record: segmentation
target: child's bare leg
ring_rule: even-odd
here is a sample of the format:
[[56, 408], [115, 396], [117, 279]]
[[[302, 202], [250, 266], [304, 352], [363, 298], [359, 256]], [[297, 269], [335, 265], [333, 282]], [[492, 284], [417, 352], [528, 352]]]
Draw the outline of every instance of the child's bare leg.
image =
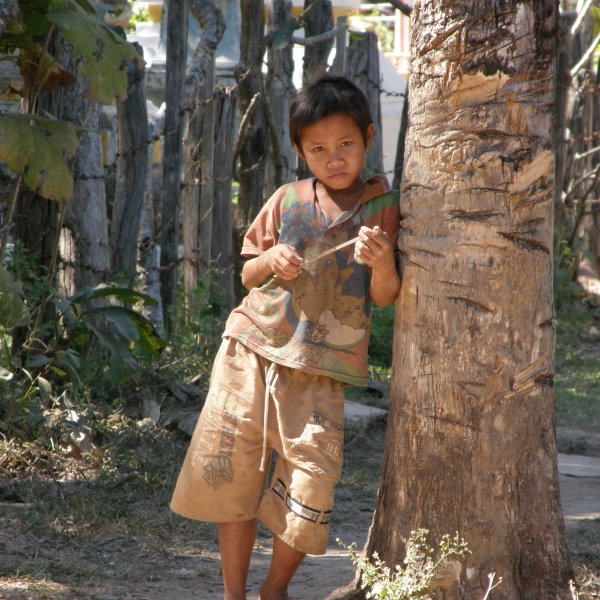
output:
[[293, 576], [303, 559], [305, 554], [291, 547], [275, 536], [273, 542], [273, 549], [272, 558], [267, 576], [261, 588], [259, 598], [261, 600], [288, 600], [287, 588]]
[[245, 600], [246, 596], [245, 590], [251, 555], [257, 531], [257, 518], [246, 521], [227, 523], [219, 523], [218, 530], [224, 588], [224, 600]]

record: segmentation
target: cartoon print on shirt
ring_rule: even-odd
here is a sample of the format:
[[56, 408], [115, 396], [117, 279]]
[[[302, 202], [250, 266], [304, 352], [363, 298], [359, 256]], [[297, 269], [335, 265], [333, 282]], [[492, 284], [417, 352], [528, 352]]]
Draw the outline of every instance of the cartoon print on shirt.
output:
[[[285, 355], [317, 364], [328, 348], [342, 350], [356, 346], [365, 336], [368, 328], [369, 306], [364, 297], [365, 281], [368, 277], [366, 267], [353, 261], [353, 247], [349, 247], [306, 265], [295, 280], [287, 281], [266, 282], [256, 294], [251, 291], [248, 296], [247, 307], [257, 318], [256, 325], [270, 340], [272, 347], [285, 348]], [[309, 259], [334, 246], [356, 236], [361, 222], [360, 211], [337, 225], [324, 229], [321, 218], [317, 214], [314, 203], [295, 200], [282, 213], [278, 243], [285, 243], [296, 248], [305, 259]], [[283, 341], [279, 331], [277, 342], [270, 337], [274, 334], [271, 325], [280, 321], [282, 311], [290, 327]]]
[[309, 279], [301, 288], [303, 292], [292, 296], [286, 307], [286, 316], [290, 323], [295, 322], [297, 328], [304, 326], [308, 338], [313, 344], [329, 347], [341, 348], [355, 346], [365, 335], [365, 304], [362, 298], [352, 293], [353, 283], [356, 283], [355, 270], [362, 267], [349, 259], [347, 254], [339, 252], [339, 256], [328, 256], [311, 264], [309, 269], [299, 276]]

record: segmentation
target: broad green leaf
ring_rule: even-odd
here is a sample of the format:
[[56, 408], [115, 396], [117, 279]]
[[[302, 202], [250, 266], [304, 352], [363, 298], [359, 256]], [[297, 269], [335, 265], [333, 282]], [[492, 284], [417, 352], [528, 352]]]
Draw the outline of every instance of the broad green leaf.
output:
[[361, 41], [362, 41], [364, 37], [364, 34], [358, 31], [349, 29], [349, 34], [354, 40]]
[[80, 365], [80, 361], [78, 353], [71, 349], [67, 349], [66, 351], [58, 351], [56, 354], [56, 358], [54, 362], [57, 366], [62, 367], [68, 374], [72, 382], [81, 387], [82, 383], [79, 373]]
[[101, 103], [108, 104], [113, 102], [115, 95], [123, 101], [127, 95], [127, 73], [125, 66], [127, 59], [134, 59], [137, 55], [133, 46], [121, 38], [105, 23], [99, 20], [98, 15], [87, 13], [75, 0], [54, 0], [51, 5], [52, 11], [48, 13], [48, 19], [60, 28], [65, 40], [73, 45], [73, 54], [82, 60], [79, 68], [88, 79], [90, 85], [85, 95]]
[[47, 365], [53, 359], [43, 354], [33, 354], [25, 361], [25, 366], [30, 369]]
[[16, 282], [9, 273], [0, 267], [0, 325], [7, 328], [11, 328], [25, 323], [28, 315], [22, 298], [20, 282]]
[[53, 397], [51, 395], [52, 393], [52, 387], [50, 383], [43, 377], [39, 376], [37, 379], [38, 388], [42, 397], [47, 400], [49, 400]]
[[48, 30], [50, 25], [45, 13], [37, 9], [33, 9], [26, 12], [24, 16], [24, 23], [28, 30], [33, 36], [44, 35]]
[[73, 304], [62, 295], [55, 290], [50, 289], [50, 293], [52, 302], [62, 317], [68, 330], [69, 330], [75, 327], [77, 317], [77, 313]]
[[36, 117], [35, 120], [36, 124], [45, 129], [52, 139], [52, 144], [59, 149], [64, 155], [74, 155], [78, 146], [78, 139], [75, 125], [70, 122], [53, 119], [47, 119]]
[[27, 166], [24, 177], [24, 183], [31, 189], [43, 197], [63, 202], [68, 201], [72, 195], [73, 183], [70, 171], [65, 162], [65, 157], [54, 146], [50, 137], [46, 137], [38, 128], [31, 128], [34, 134], [35, 148], [31, 163]]
[[0, 115], [0, 161], [5, 162], [10, 169], [16, 173], [20, 173], [24, 167], [32, 162], [35, 149], [35, 145], [33, 129], [30, 124], [31, 118], [25, 115], [6, 115]]
[[114, 306], [109, 306], [107, 307], [102, 307], [88, 311], [84, 314], [94, 313], [102, 315], [115, 329], [120, 337], [124, 340], [128, 342], [136, 341], [139, 337], [138, 331], [136, 325], [130, 318], [125, 308]]
[[282, 25], [277, 31], [273, 40], [272, 45], [273, 49], [283, 49], [288, 45], [290, 40], [298, 26], [298, 22], [296, 18], [292, 18]]
[[165, 349], [165, 343], [149, 320], [142, 315], [130, 309], [126, 309], [129, 316], [136, 326], [139, 336], [135, 344], [148, 356], [157, 356]]
[[73, 125], [65, 121], [51, 121], [37, 118], [31, 125], [31, 117], [27, 115], [0, 115], [0, 161], [4, 161], [8, 167], [16, 173], [20, 173], [25, 167], [24, 182], [28, 187], [42, 196], [64, 202], [71, 198], [73, 185], [70, 172], [65, 162], [68, 154], [73, 154], [77, 146], [77, 138]]
[[95, 328], [94, 332], [100, 342], [105, 348], [109, 350], [111, 356], [108, 370], [106, 374], [108, 379], [113, 382], [122, 382], [134, 375], [137, 362], [126, 344], [119, 341], [113, 336], [108, 335], [96, 329]]

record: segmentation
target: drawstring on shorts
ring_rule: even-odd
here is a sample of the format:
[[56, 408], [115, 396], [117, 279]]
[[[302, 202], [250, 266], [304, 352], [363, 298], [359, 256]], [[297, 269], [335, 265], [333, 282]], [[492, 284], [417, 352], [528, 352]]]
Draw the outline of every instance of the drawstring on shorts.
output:
[[267, 372], [265, 384], [264, 409], [263, 416], [263, 437], [261, 461], [259, 469], [260, 472], [264, 472], [266, 465], [267, 443], [267, 433], [269, 409], [269, 398], [274, 392], [274, 384], [276, 376], [276, 363], [271, 363]]

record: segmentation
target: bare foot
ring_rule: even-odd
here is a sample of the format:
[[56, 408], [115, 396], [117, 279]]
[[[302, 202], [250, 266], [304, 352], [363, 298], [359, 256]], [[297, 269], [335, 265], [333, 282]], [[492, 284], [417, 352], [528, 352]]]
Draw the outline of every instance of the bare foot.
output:
[[281, 590], [268, 590], [261, 588], [259, 595], [259, 600], [290, 600], [290, 599], [287, 593], [287, 589]]

